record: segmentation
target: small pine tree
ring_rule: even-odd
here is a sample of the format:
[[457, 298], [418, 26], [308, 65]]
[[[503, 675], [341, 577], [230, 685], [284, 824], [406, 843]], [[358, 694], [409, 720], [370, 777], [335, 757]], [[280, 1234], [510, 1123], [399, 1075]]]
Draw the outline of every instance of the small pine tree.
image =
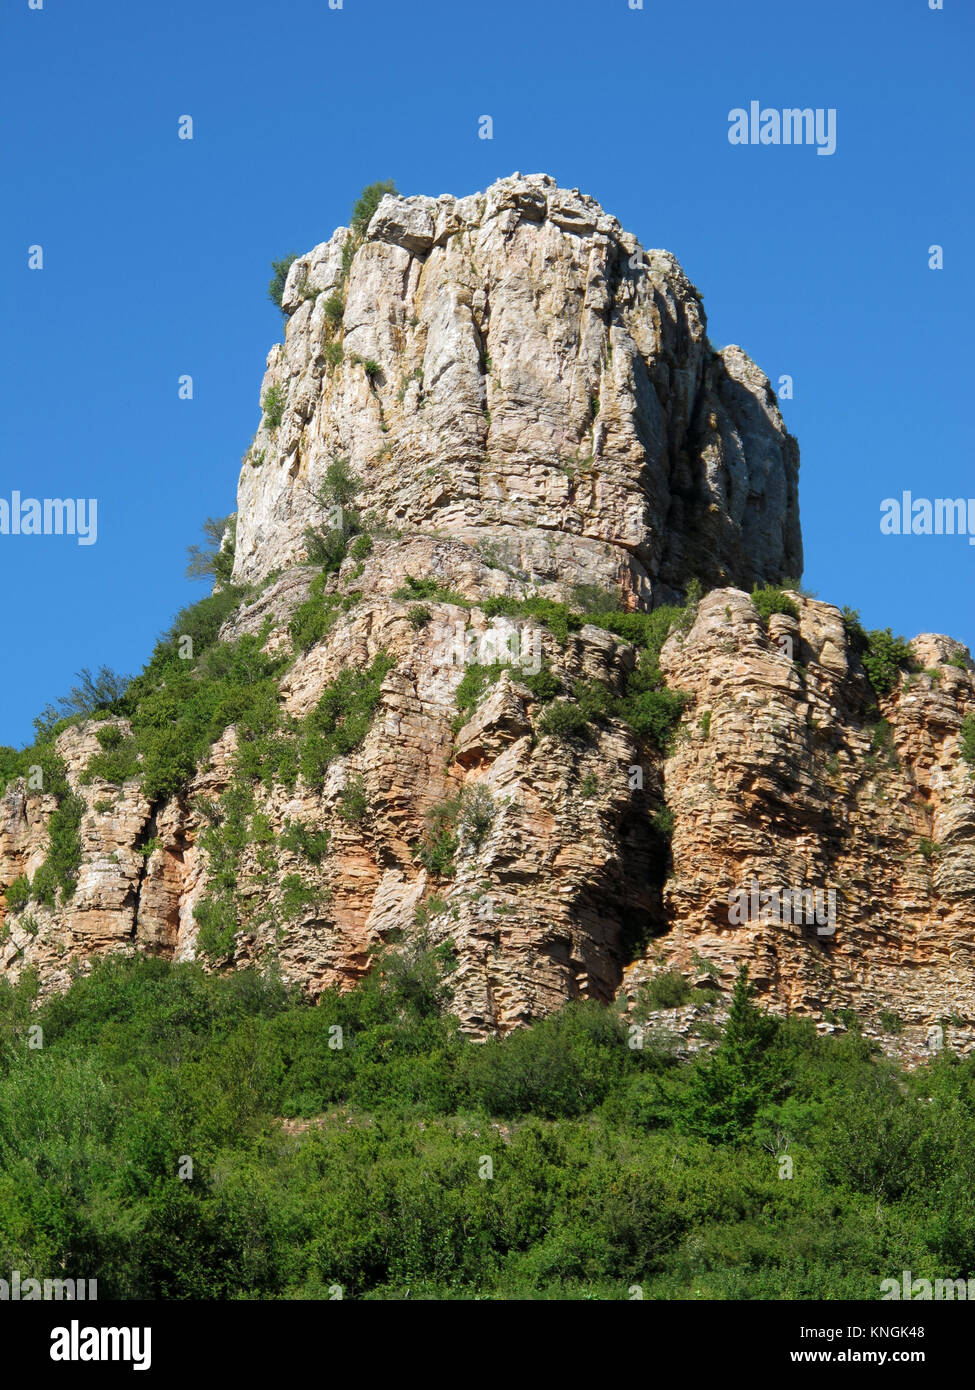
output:
[[697, 1066], [682, 1112], [678, 1117], [678, 1127], [718, 1143], [736, 1143], [745, 1135], [760, 1108], [776, 1098], [782, 1082], [781, 1063], [772, 1050], [779, 1031], [778, 1020], [758, 1009], [752, 1001], [754, 990], [748, 983], [748, 966], [743, 963], [736, 978], [728, 1022], [718, 1049]]

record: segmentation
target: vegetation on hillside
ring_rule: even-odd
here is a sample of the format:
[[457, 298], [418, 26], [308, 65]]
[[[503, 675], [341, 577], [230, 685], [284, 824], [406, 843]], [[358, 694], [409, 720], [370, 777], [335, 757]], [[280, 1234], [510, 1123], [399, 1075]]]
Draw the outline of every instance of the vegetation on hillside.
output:
[[[29, 1275], [95, 1276], [103, 1298], [324, 1298], [338, 1284], [347, 1298], [628, 1298], [637, 1283], [647, 1298], [747, 1299], [878, 1298], [880, 1280], [908, 1268], [915, 1277], [966, 1277], [975, 1267], [975, 1059], [960, 1061], [949, 1052], [910, 1075], [879, 1059], [856, 1031], [821, 1039], [807, 1021], [770, 1019], [756, 1009], [739, 979], [728, 1024], [713, 1053], [685, 1060], [645, 1008], [642, 1036], [629, 1021], [594, 1003], [578, 1003], [499, 1042], [470, 1043], [449, 1015], [452, 958], [429, 946], [385, 957], [363, 985], [310, 1006], [273, 976], [245, 970], [222, 977], [152, 959], [108, 959], [32, 1013], [33, 981], [0, 985], [0, 1264]], [[30, 1024], [43, 1027], [43, 1049], [28, 1047]]]

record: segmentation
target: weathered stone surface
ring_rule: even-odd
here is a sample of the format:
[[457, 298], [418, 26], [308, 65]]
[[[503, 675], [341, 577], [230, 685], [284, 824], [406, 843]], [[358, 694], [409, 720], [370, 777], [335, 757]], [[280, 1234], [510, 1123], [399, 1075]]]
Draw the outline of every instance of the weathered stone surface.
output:
[[[731, 590], [706, 595], [691, 633], [670, 638], [661, 657], [670, 682], [694, 696], [683, 723], [688, 734], [664, 765], [667, 802], [675, 815], [672, 874], [665, 887], [664, 931], [645, 959], [628, 967], [627, 990], [669, 967], [693, 974], [701, 958], [716, 966], [726, 986], [743, 960], [772, 1008], [807, 1013], [822, 1021], [851, 1007], [887, 1049], [908, 1056], [925, 1054], [928, 1030], [941, 1024], [950, 1043], [965, 1052], [975, 1041], [975, 782], [959, 751], [961, 720], [975, 701], [973, 673], [945, 663], [964, 648], [946, 637], [924, 635], [914, 642], [915, 656], [929, 671], [903, 677], [897, 689], [881, 700], [879, 714], [888, 722], [891, 756], [877, 742], [877, 714], [867, 712], [873, 698], [856, 657], [847, 646], [839, 610], [795, 595], [800, 621], [772, 616], [768, 635], [746, 594]], [[729, 921], [729, 897], [755, 882], [763, 890], [804, 888], [836, 891], [836, 931], [819, 933], [819, 924]], [[883, 1035], [878, 1017], [885, 1009], [900, 1016], [904, 1035]], [[797, 636], [791, 661], [781, 637]]]
[[577, 567], [592, 582], [612, 582], [625, 570], [631, 590], [646, 602], [671, 597], [694, 572], [704, 581], [746, 583], [802, 572], [797, 495], [798, 454], [766, 378], [738, 347], [710, 350], [702, 302], [670, 254], [643, 250], [590, 197], [557, 188], [549, 177], [514, 175], [474, 199], [383, 198], [344, 283], [343, 361], [329, 364], [324, 349], [339, 339], [325, 320], [324, 301], [339, 290], [345, 228], [291, 267], [283, 300], [289, 319], [285, 344], [272, 348], [260, 398], [276, 385], [287, 400], [279, 428], [261, 427], [239, 478], [236, 580], [255, 580], [302, 557], [304, 528], [317, 520], [313, 493], [332, 457], [347, 457], [365, 482], [365, 508], [384, 523], [406, 531], [481, 532], [518, 549], [531, 577], [549, 578], [541, 557], [550, 543], [577, 542]]
[[[711, 352], [699, 297], [668, 252], [643, 250], [591, 199], [544, 176], [514, 176], [471, 198], [384, 198], [343, 280], [346, 227], [293, 264], [285, 286], [286, 341], [271, 350], [261, 396], [277, 386], [286, 401], [279, 426], [263, 425], [240, 473], [235, 580], [256, 587], [223, 628], [224, 641], [267, 630], [267, 650], [295, 656], [280, 683], [281, 712], [300, 721], [342, 670], [391, 658], [372, 725], [360, 747], [330, 763], [323, 787], [254, 786], [255, 805], [274, 839], [248, 844], [240, 868], [235, 963], [272, 960], [311, 992], [352, 983], [371, 967], [371, 952], [398, 932], [453, 944], [455, 1009], [471, 1033], [507, 1030], [582, 994], [642, 1009], [641, 985], [668, 968], [724, 993], [744, 959], [770, 1008], [810, 1013], [824, 1032], [850, 1007], [888, 1050], [913, 1060], [946, 1041], [964, 1051], [975, 1044], [975, 780], [960, 755], [961, 719], [975, 708], [975, 674], [965, 647], [935, 633], [914, 639], [919, 667], [870, 713], [874, 697], [836, 607], [794, 595], [800, 617], [773, 614], [766, 628], [745, 589], [800, 572], [796, 444], [786, 432], [767, 379], [738, 347]], [[185, 961], [198, 953], [196, 909], [211, 883], [202, 832], [233, 775], [237, 731], [228, 728], [180, 795], [149, 805], [137, 776], [121, 787], [80, 780], [98, 744], [92, 722], [67, 729], [57, 741], [72, 787], [84, 801], [78, 886], [58, 907], [1, 908], [0, 974], [37, 966], [45, 989], [65, 988], [74, 968], [104, 951], [153, 951]], [[672, 600], [694, 575], [710, 585], [691, 630], [670, 637], [660, 658], [667, 683], [689, 698], [669, 756], [641, 747], [627, 725], [609, 718], [584, 739], [542, 737], [530, 675], [549, 668], [569, 694], [576, 679], [600, 681], [618, 695], [636, 659], [631, 646], [592, 624], [560, 641], [536, 620], [487, 616], [490, 597], [571, 599], [578, 585], [610, 587], [633, 609]], [[349, 557], [325, 587], [340, 602], [327, 635], [295, 654], [288, 628], [316, 573], [302, 562], [305, 527], [323, 522], [313, 496], [332, 458], [347, 457], [362, 481], [361, 510], [374, 545], [364, 561]], [[43, 864], [54, 798], [19, 782], [0, 799], [0, 887]], [[751, 886], [836, 890], [836, 932], [766, 921], [734, 924], [728, 896]], [[420, 859], [433, 807], [479, 797], [481, 829], [460, 817], [454, 875], [439, 879]], [[456, 691], [471, 661], [489, 665], [506, 651], [516, 659], [461, 716]], [[313, 865], [277, 841], [287, 823], [329, 830], [329, 852]], [[297, 873], [314, 895], [287, 916], [281, 884]], [[432, 581], [449, 600], [401, 598], [412, 580]], [[667, 1028], [692, 1031], [696, 1005], [660, 1015]], [[347, 816], [344, 799], [360, 783], [368, 811]], [[329, 325], [325, 302], [343, 296], [343, 327]], [[880, 1031], [882, 1009], [902, 1017], [902, 1034]], [[663, 806], [674, 817], [669, 851], [659, 831]]]

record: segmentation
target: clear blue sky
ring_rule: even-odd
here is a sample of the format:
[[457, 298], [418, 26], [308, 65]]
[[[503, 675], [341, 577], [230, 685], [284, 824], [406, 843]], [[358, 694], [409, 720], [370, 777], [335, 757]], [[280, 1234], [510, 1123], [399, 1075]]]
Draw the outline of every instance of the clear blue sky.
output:
[[[802, 450], [801, 497], [808, 586], [830, 601], [860, 607], [866, 625], [949, 632], [972, 645], [975, 550], [963, 538], [881, 537], [879, 501], [906, 488], [919, 496], [975, 496], [971, 455], [973, 144], [971, 69], [975, 18], [966, 0], [930, 12], [927, 0], [741, 0], [649, 0], [636, 12], [623, 0], [346, 0], [340, 12], [320, 0], [98, 0], [45, 0], [41, 11], [7, 0], [0, 21], [2, 363], [5, 401], [0, 495], [98, 497], [99, 541], [85, 548], [66, 538], [0, 536], [5, 652], [0, 743], [20, 744], [31, 736], [31, 718], [87, 665], [136, 672], [176, 609], [207, 591], [184, 580], [185, 549], [205, 516], [232, 512], [239, 463], [259, 420], [258, 391], [267, 349], [280, 335], [280, 316], [265, 296], [271, 259], [327, 239], [365, 183], [391, 176], [403, 193], [469, 193], [508, 173], [544, 171], [595, 196], [647, 246], [671, 249], [703, 294], [714, 343], [739, 342], [773, 378], [792, 374], [796, 398], [782, 407]], [[769, 107], [836, 107], [838, 148], [830, 158], [807, 148], [730, 146], [727, 112], [754, 99]], [[927, 246], [945, 246], [945, 270], [928, 270]], [[177, 400], [179, 374], [193, 374], [195, 400]], [[27, 270], [27, 247], [42, 244], [46, 268]], [[176, 139], [180, 115], [194, 117], [194, 141]], [[480, 115], [494, 117], [494, 141], [476, 138]]]

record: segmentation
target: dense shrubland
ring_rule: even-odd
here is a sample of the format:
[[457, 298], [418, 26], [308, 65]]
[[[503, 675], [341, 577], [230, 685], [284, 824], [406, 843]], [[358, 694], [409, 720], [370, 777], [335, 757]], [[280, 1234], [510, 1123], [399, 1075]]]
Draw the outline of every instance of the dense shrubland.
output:
[[[67, 993], [31, 1012], [32, 983], [0, 984], [0, 1265], [27, 1274], [97, 1276], [100, 1297], [324, 1297], [335, 1283], [353, 1297], [623, 1298], [635, 1282], [654, 1298], [876, 1298], [884, 1276], [966, 1277], [975, 1267], [975, 1062], [945, 1055], [909, 1075], [878, 1059], [856, 1031], [821, 1040], [807, 1021], [771, 1019], [755, 1009], [741, 980], [717, 1048], [701, 1060], [682, 1060], [644, 1000], [642, 1049], [628, 1021], [595, 1003], [578, 1003], [500, 1042], [470, 1043], [449, 1016], [451, 953], [423, 946], [386, 955], [363, 985], [310, 1006], [272, 975], [244, 971], [221, 977], [151, 959], [103, 960]], [[28, 1025], [43, 1027], [43, 1049], [28, 1047]]]

